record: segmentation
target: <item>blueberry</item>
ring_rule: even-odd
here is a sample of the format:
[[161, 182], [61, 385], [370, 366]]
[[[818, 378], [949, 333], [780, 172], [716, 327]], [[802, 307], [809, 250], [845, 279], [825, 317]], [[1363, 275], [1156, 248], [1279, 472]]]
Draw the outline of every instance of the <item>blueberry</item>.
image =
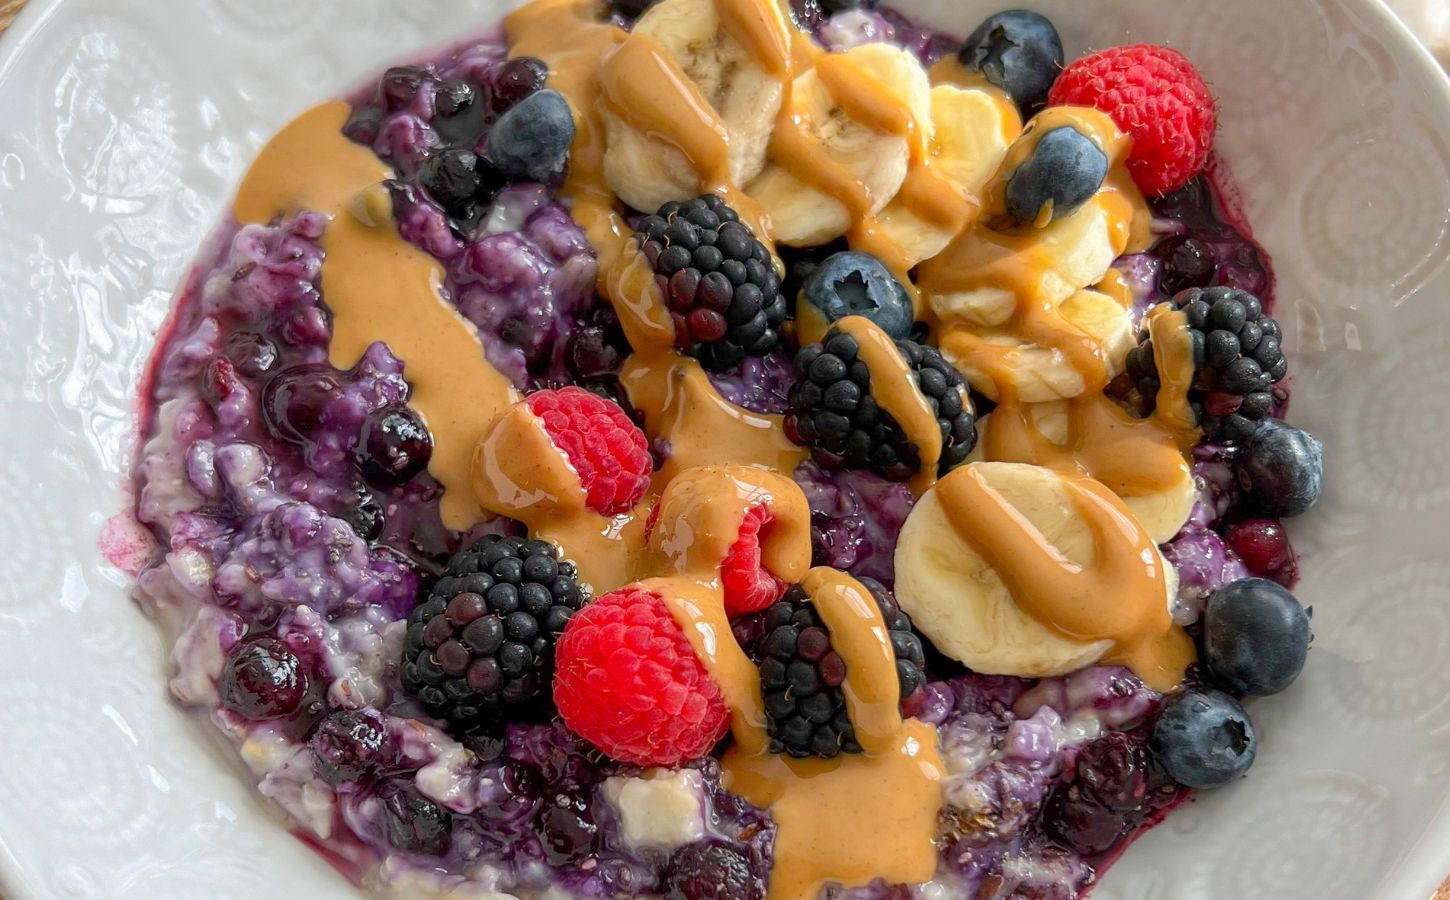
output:
[[534, 57], [515, 57], [505, 61], [496, 72], [490, 86], [491, 101], [496, 113], [501, 113], [531, 95], [543, 89], [547, 79], [548, 69], [545, 63]]
[[588, 802], [582, 795], [561, 791], [546, 801], [536, 820], [536, 829], [544, 845], [546, 857], [555, 865], [580, 860], [595, 852], [598, 829], [590, 812]]
[[1241, 448], [1236, 461], [1239, 481], [1256, 506], [1274, 516], [1283, 518], [1299, 515], [1310, 509], [1320, 497], [1323, 477], [1322, 443], [1308, 433], [1276, 419], [1265, 419], [1251, 434]]
[[1186, 289], [1211, 286], [1217, 274], [1218, 266], [1209, 246], [1196, 238], [1180, 235], [1163, 239], [1155, 245], [1152, 252], [1162, 262], [1157, 281], [1158, 289], [1164, 296], [1171, 297]]
[[1041, 136], [1030, 157], [1011, 174], [1005, 189], [1005, 202], [1008, 213], [1020, 221], [1042, 226], [1072, 214], [1093, 196], [1101, 186], [1108, 170], [1108, 157], [1093, 141], [1072, 127], [1063, 126], [1052, 130]]
[[320, 721], [309, 738], [309, 745], [314, 755], [314, 769], [319, 777], [333, 786], [361, 780], [376, 766], [382, 753], [385, 737], [385, 726], [380, 714], [370, 709], [335, 711]]
[[448, 850], [452, 829], [452, 818], [448, 811], [419, 793], [408, 780], [400, 778], [385, 783], [378, 791], [383, 813], [382, 819], [386, 840], [393, 847], [408, 854], [440, 855]]
[[671, 900], [758, 900], [764, 893], [763, 886], [745, 854], [735, 847], [724, 843], [711, 841], [687, 844], [676, 851], [670, 861], [666, 879], [666, 896]]
[[355, 501], [340, 513], [339, 517], [346, 521], [358, 536], [366, 541], [373, 541], [380, 537], [386, 521], [386, 513], [382, 504], [374, 493], [364, 485], [359, 484], [354, 487]]
[[816, 267], [805, 281], [802, 291], [803, 300], [822, 314], [829, 324], [851, 315], [865, 316], [893, 338], [907, 338], [913, 322], [913, 308], [905, 289], [879, 260], [865, 252], [845, 251], [828, 257]]
[[1257, 745], [1255, 730], [1244, 708], [1229, 695], [1215, 690], [1190, 690], [1167, 700], [1152, 732], [1151, 745], [1160, 763], [1175, 782], [1189, 787], [1205, 789], [1223, 786], [1246, 772], [1254, 761]]
[[1126, 832], [1129, 823], [1123, 813], [1109, 808], [1074, 788], [1060, 787], [1051, 794], [1043, 805], [1042, 816], [1043, 830], [1052, 841], [1084, 856], [1094, 856], [1110, 850]]
[[488, 156], [502, 173], [511, 178], [544, 182], [563, 172], [566, 165], [575, 130], [571, 109], [562, 95], [552, 90], [540, 90], [526, 97], [502, 115], [488, 134]]
[[265, 422], [279, 438], [297, 444], [306, 444], [312, 435], [321, 427], [327, 410], [342, 399], [343, 385], [338, 372], [325, 364], [305, 364], [286, 369], [273, 376], [267, 383], [262, 394], [262, 410]]
[[218, 688], [221, 704], [230, 710], [250, 719], [267, 719], [284, 717], [297, 711], [301, 705], [308, 688], [308, 678], [298, 658], [283, 641], [273, 636], [264, 636], [244, 640], [233, 646], [228, 653], [219, 677]]
[[445, 211], [456, 218], [468, 218], [471, 214], [483, 180], [477, 171], [478, 161], [471, 151], [460, 149], [448, 149], [433, 154], [423, 161], [418, 174], [419, 182]]
[[260, 333], [249, 331], [236, 331], [228, 335], [225, 342], [225, 353], [239, 373], [251, 378], [258, 378], [274, 369], [278, 361], [279, 351], [274, 342]]
[[364, 475], [373, 483], [386, 486], [407, 481], [424, 470], [431, 458], [433, 446], [432, 437], [422, 419], [408, 407], [383, 407], [372, 413], [364, 424], [358, 445], [359, 463]]
[[1060, 37], [1051, 22], [1040, 14], [1020, 9], [1001, 12], [985, 20], [966, 40], [958, 55], [961, 63], [968, 69], [979, 72], [992, 84], [1006, 91], [1026, 117], [1045, 105], [1050, 88], [1063, 68], [1064, 54]]
[[1245, 578], [1224, 586], [1212, 594], [1207, 602], [1203, 622], [1204, 660], [1215, 681], [1235, 693], [1267, 696], [1282, 691], [1294, 681], [1303, 668], [1312, 637], [1309, 614], [1288, 590], [1275, 582], [1260, 578]]

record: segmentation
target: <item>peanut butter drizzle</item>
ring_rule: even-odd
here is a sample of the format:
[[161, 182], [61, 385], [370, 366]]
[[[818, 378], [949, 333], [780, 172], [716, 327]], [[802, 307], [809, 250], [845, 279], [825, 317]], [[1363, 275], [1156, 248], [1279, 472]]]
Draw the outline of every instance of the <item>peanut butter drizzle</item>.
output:
[[877, 604], [867, 588], [849, 575], [829, 567], [816, 567], [800, 580], [832, 638], [834, 649], [852, 663], [843, 687], [848, 712], [859, 743], [867, 754], [881, 755], [891, 752], [904, 726], [899, 710], [900, 688], [887, 627]]
[[762, 565], [787, 583], [798, 582], [810, 567], [810, 511], [800, 488], [788, 476], [766, 470], [729, 466], [709, 466], [686, 470], [671, 480], [659, 502], [657, 522], [649, 536], [651, 571], [693, 576], [706, 582], [719, 581], [719, 567], [738, 537], [742, 521], [752, 508], [767, 505], [773, 518], [764, 531], [761, 545]]
[[1177, 686], [1194, 655], [1191, 639], [1173, 623], [1166, 606], [1165, 563], [1149, 537], [1117, 495], [1092, 479], [1068, 476], [1065, 481], [1079, 514], [1093, 535], [1094, 557], [1089, 565], [1079, 565], [1062, 554], [1020, 513], [991, 488], [977, 470], [971, 465], [955, 470], [936, 486], [943, 508], [959, 536], [992, 566], [1023, 610], [1068, 638], [1085, 642], [1110, 639], [1116, 646], [1104, 659], [1129, 665], [1153, 688], [1166, 691]]
[[1133, 306], [1134, 300], [1132, 289], [1123, 273], [1115, 268], [1110, 268], [1103, 278], [1093, 289], [1111, 298], [1125, 309], [1129, 309]]
[[878, 755], [844, 755], [832, 760], [796, 759], [780, 754], [752, 754], [739, 741], [722, 759], [727, 789], [770, 811], [777, 829], [767, 900], [814, 900], [829, 882], [857, 888], [879, 879], [888, 884], [918, 884], [932, 879], [938, 862], [934, 839], [942, 800], [941, 783], [945, 771], [937, 748], [938, 734], [933, 726], [914, 719], [905, 722], [891, 751]]
[[373, 342], [384, 340], [403, 363], [412, 392], [408, 403], [423, 416], [435, 440], [429, 471], [446, 488], [441, 503], [442, 518], [447, 527], [463, 530], [477, 521], [482, 512], [469, 488], [475, 444], [489, 424], [517, 399], [511, 383], [488, 363], [475, 328], [440, 292], [444, 274], [439, 262], [403, 240], [392, 223], [389, 204], [357, 199], [392, 174], [369, 148], [351, 142], [341, 132], [351, 109], [344, 101], [332, 101], [302, 114], [271, 140], [251, 166], [235, 198], [235, 216], [241, 223], [265, 223], [277, 216], [307, 209], [328, 215], [331, 220], [321, 241], [325, 254], [320, 287], [334, 319], [329, 356], [337, 368], [351, 368]]
[[935, 484], [943, 446], [940, 425], [920, 389], [909, 365], [896, 347], [895, 341], [873, 322], [861, 316], [848, 316], [837, 321], [833, 327], [857, 340], [860, 357], [871, 373], [871, 393], [880, 408], [891, 415], [917, 450], [920, 457], [920, 469], [911, 482], [912, 494], [919, 496]]
[[673, 59], [655, 40], [643, 34], [632, 34], [604, 59], [600, 75], [603, 97], [613, 111], [637, 130], [651, 137], [662, 140], [679, 150], [700, 177], [703, 186], [724, 186], [730, 184], [727, 131], [715, 110]]

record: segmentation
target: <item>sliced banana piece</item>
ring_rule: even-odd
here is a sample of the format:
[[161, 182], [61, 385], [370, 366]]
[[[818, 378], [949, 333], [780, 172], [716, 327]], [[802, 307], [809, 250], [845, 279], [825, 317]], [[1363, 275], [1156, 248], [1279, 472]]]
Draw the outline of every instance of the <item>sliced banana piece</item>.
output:
[[[878, 214], [897, 193], [906, 177], [910, 154], [906, 136], [882, 132], [852, 117], [814, 67], [796, 77], [792, 87], [793, 113], [809, 143], [816, 146], [846, 175], [860, 184], [870, 196], [870, 212]], [[778, 242], [798, 246], [820, 245], [845, 234], [854, 220], [850, 210], [839, 199], [802, 180], [778, 161], [772, 161], [746, 189], [770, 217]], [[851, 48], [842, 56], [897, 99], [923, 128], [931, 122], [931, 88], [925, 70], [911, 53], [889, 44], [873, 43]]]
[[1169, 542], [1177, 535], [1189, 518], [1199, 495], [1196, 480], [1190, 467], [1185, 461], [1171, 486], [1150, 494], [1122, 498], [1125, 504], [1138, 520], [1146, 532], [1155, 543], [1160, 545]]
[[[943, 84], [931, 89], [931, 115], [935, 155], [931, 161], [933, 169], [948, 180], [965, 196], [977, 197], [996, 173], [1010, 145], [1021, 132], [1021, 120], [1014, 106], [988, 91]], [[909, 266], [939, 254], [961, 230], [932, 223], [915, 214], [898, 196], [879, 213], [878, 220], [882, 229], [902, 251]]]
[[[785, 84], [758, 64], [745, 47], [730, 36], [711, 0], [660, 0], [642, 15], [631, 33], [654, 40], [678, 65], [683, 74], [694, 83], [728, 135], [729, 170], [733, 184], [742, 185], [755, 178], [765, 165], [767, 147], [778, 115]], [[611, 189], [631, 208], [652, 212], [667, 201], [685, 200], [702, 190], [701, 177], [684, 153], [658, 135], [644, 133], [627, 122], [606, 104], [602, 110], [606, 144], [603, 173]], [[768, 15], [783, 15], [773, 3], [760, 7]], [[783, 33], [787, 26], [783, 19], [778, 24]]]
[[[1108, 641], [1073, 641], [1042, 624], [1019, 607], [998, 573], [956, 532], [934, 489], [918, 500], [903, 529], [895, 552], [897, 601], [937, 649], [980, 673], [1040, 677], [1063, 674], [1098, 661], [1113, 645]], [[1095, 551], [1092, 533], [1075, 508], [1064, 479], [1042, 467], [1010, 463], [972, 463], [974, 467], [1002, 497], [1068, 559], [1086, 566], [1093, 562]], [[1170, 565], [1161, 562], [1168, 576], [1163, 604], [1168, 608], [1177, 592], [1177, 580]]]
[[1071, 216], [1053, 222], [1045, 228], [1003, 232], [981, 225], [960, 239], [963, 243], [941, 257], [944, 264], [949, 256], [956, 290], [927, 295], [938, 318], [980, 327], [1000, 327], [1012, 316], [1020, 296], [1057, 307], [1082, 289], [1099, 283], [1117, 254], [1113, 243], [1114, 219], [1107, 200], [1099, 195]]
[[1094, 338], [1102, 350], [1108, 378], [1113, 378], [1123, 370], [1127, 354], [1137, 343], [1130, 313], [1114, 298], [1097, 290], [1085, 289], [1076, 292], [1057, 308], [1064, 318]]
[[[1028, 403], [1041, 403], [1080, 396], [1086, 388], [1083, 374], [1060, 349], [1045, 347], [1018, 339], [1003, 329], [977, 328], [977, 336], [986, 342], [1012, 349], [1005, 372], [1017, 397]], [[1091, 290], [1080, 290], [1057, 307], [1063, 318], [1094, 339], [1102, 350], [1108, 379], [1121, 371], [1127, 353], [1135, 344], [1131, 318], [1127, 310], [1107, 295]], [[976, 390], [994, 401], [999, 399], [1001, 389], [996, 380], [953, 352], [953, 344], [943, 343], [942, 352], [964, 375]]]
[[[1198, 486], [1191, 468], [1185, 460], [1181, 465], [1172, 484], [1153, 493], [1121, 498], [1152, 540], [1161, 545], [1173, 539], [1187, 522], [1199, 495]], [[1023, 405], [1025, 412], [1033, 426], [1044, 439], [1059, 446], [1065, 446], [1069, 439], [1069, 402], [1060, 400]], [[992, 414], [978, 419], [979, 440], [968, 460], [972, 462], [981, 461], [992, 424]]]

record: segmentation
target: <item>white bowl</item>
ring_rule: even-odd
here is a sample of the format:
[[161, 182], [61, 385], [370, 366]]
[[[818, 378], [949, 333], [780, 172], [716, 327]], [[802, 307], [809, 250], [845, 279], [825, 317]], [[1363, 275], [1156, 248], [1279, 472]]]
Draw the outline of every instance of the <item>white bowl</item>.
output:
[[[15, 900], [70, 897], [145, 898], [352, 897], [355, 893], [265, 811], [223, 753], [167, 700], [165, 653], [155, 629], [126, 598], [127, 576], [97, 553], [111, 515], [122, 508], [136, 378], [179, 279], [259, 143], [297, 111], [401, 57], [493, 24], [503, 5], [495, 0], [249, 0], [33, 0], [0, 50], [0, 546], [0, 887]], [[1279, 305], [1297, 381], [1292, 418], [1325, 439], [1329, 479], [1323, 505], [1293, 530], [1306, 562], [1301, 597], [1314, 605], [1317, 639], [1306, 673], [1290, 693], [1254, 705], [1264, 744], [1250, 778], [1176, 813], [1114, 868], [1094, 898], [1424, 900], [1450, 869], [1450, 558], [1450, 307], [1450, 160], [1450, 83], [1387, 11], [1374, 0], [1243, 0], [1149, 4], [1136, 0], [1033, 0], [1057, 22], [1071, 53], [1138, 39], [1181, 47], [1204, 71], [1223, 107], [1220, 143], [1255, 231], [1277, 265]], [[961, 33], [1003, 3], [905, 0], [903, 8]]]

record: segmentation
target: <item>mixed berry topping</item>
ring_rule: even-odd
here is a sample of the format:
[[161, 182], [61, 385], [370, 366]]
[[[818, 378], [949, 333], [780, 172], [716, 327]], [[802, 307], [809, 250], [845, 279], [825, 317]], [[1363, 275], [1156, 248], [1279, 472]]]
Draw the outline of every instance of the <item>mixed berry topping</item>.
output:
[[657, 592], [631, 585], [600, 597], [572, 619], [558, 642], [558, 667], [553, 697], [566, 726], [616, 760], [643, 766], [671, 766], [703, 756], [726, 734], [729, 714], [720, 690]]
[[1180, 52], [1162, 46], [1138, 44], [1104, 50], [1073, 62], [1058, 76], [1047, 99], [1052, 106], [1071, 105], [1094, 107], [1106, 113], [1134, 140], [1126, 167], [1145, 195], [1159, 195], [1182, 187], [1207, 164], [1217, 125], [1217, 109], [1212, 95], [1198, 71]]
[[[1196, 371], [1190, 397], [1205, 433], [1213, 440], [1238, 444], [1248, 440], [1258, 423], [1271, 415], [1277, 403], [1273, 388], [1286, 376], [1288, 363], [1280, 345], [1280, 325], [1264, 312], [1260, 299], [1246, 291], [1227, 287], [1184, 290], [1170, 302], [1186, 314]], [[1139, 333], [1138, 346], [1127, 353], [1126, 370], [1144, 401], [1151, 404], [1159, 392], [1161, 378], [1156, 366], [1152, 341], [1146, 329]]]
[[[834, 758], [841, 753], [863, 752], [848, 712], [843, 685], [848, 675], [846, 662], [833, 647], [830, 633], [803, 586], [797, 584], [765, 612], [765, 630], [756, 648], [772, 751], [798, 757]], [[882, 585], [866, 578], [859, 582], [868, 589], [880, 609], [888, 629], [900, 687], [901, 701], [905, 701], [925, 685], [923, 646], [909, 619]]]
[[[825, 470], [868, 469], [892, 481], [906, 481], [921, 469], [920, 451], [892, 416], [880, 406], [872, 392], [873, 374], [860, 356], [860, 345], [854, 336], [832, 328], [821, 343], [802, 347], [794, 361], [802, 380], [791, 390], [785, 428], [792, 440], [811, 449], [813, 460]], [[936, 348], [907, 339], [896, 339], [896, 347], [913, 371], [917, 385], [940, 425], [942, 448], [937, 472], [942, 475], [964, 462], [977, 440], [976, 422], [965, 381]]]
[[424, 602], [410, 612], [401, 668], [403, 688], [432, 716], [448, 721], [461, 732], [485, 724], [506, 708], [527, 704], [546, 690], [554, 668], [555, 639], [588, 599], [572, 562], [560, 559], [559, 547], [549, 542], [488, 535], [454, 556]]
[[763, 356], [780, 345], [780, 330], [788, 311], [770, 252], [719, 196], [707, 194], [684, 203], [669, 202], [641, 221], [638, 231], [640, 249], [653, 267], [675, 324], [676, 345], [693, 353], [708, 370], [732, 369], [749, 356]]

